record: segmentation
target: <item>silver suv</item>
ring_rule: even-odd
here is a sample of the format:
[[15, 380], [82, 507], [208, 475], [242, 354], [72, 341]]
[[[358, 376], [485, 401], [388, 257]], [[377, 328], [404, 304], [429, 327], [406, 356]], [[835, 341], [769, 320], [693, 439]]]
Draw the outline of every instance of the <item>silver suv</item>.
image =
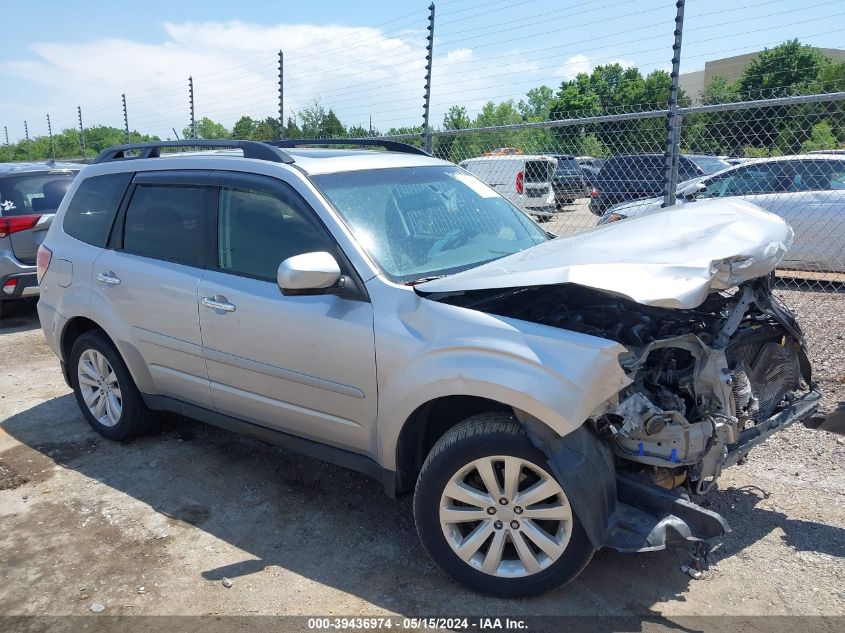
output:
[[36, 279], [36, 254], [57, 208], [81, 166], [77, 164], [49, 161], [29, 163], [0, 163], [0, 319], [9, 303], [39, 295]]
[[816, 426], [819, 400], [799, 329], [789, 311], [770, 294], [769, 275], [790, 244], [792, 233], [782, 220], [747, 203], [702, 202], [698, 214], [666, 212], [557, 239], [465, 170], [408, 146], [372, 140], [355, 144], [380, 145], [388, 152], [302, 147], [315, 141], [190, 141], [204, 151], [178, 155], [161, 154], [179, 141], [108, 148], [77, 178], [46, 237], [39, 260], [41, 325], [89, 424], [107, 439], [124, 440], [148, 429], [154, 410], [173, 411], [356, 469], [381, 481], [389, 495], [413, 492], [417, 532], [432, 557], [456, 579], [480, 591], [507, 596], [536, 594], [573, 579], [602, 546], [629, 552], [712, 543], [728, 530], [725, 519], [691, 501], [713, 487], [722, 468], [734, 464], [772, 433], [800, 419]]

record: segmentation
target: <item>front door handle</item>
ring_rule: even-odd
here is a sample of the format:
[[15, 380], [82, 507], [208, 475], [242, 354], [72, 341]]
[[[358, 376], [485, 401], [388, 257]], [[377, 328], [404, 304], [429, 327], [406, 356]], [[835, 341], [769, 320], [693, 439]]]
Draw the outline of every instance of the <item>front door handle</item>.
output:
[[111, 285], [119, 285], [121, 282], [120, 278], [115, 275], [111, 270], [107, 272], [102, 272], [97, 275], [98, 281]]
[[202, 305], [208, 308], [225, 312], [233, 312], [236, 310], [236, 306], [228, 302], [226, 298], [219, 295], [212, 297], [203, 297], [201, 300]]

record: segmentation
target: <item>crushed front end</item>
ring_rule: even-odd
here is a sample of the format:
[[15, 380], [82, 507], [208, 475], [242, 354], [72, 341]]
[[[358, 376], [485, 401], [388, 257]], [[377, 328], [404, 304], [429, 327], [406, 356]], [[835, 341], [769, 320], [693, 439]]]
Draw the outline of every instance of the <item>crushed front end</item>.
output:
[[608, 402], [603, 403], [579, 431], [563, 438], [539, 437], [535, 443], [544, 446], [555, 473], [563, 481], [590, 477], [592, 498], [573, 499], [573, 507], [584, 517], [595, 544], [623, 551], [646, 551], [692, 543], [704, 549], [730, 530], [724, 518], [694, 502], [695, 497], [713, 488], [723, 469], [741, 461], [749, 451], [773, 434], [798, 421], [810, 423], [820, 404], [820, 393], [814, 383], [802, 333], [792, 314], [771, 292], [772, 275], [750, 280], [728, 291], [712, 292], [697, 308], [681, 309], [648, 306], [595, 289], [569, 284], [512, 289], [452, 297], [447, 300], [488, 312], [606, 338], [621, 343], [627, 350], [618, 360], [632, 382]]

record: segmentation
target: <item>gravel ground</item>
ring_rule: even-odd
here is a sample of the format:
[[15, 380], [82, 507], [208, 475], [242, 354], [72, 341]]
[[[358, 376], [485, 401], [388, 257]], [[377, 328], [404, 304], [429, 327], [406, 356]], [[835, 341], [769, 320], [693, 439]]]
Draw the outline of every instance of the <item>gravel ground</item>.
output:
[[[39, 330], [34, 311], [26, 310], [0, 325], [0, 583], [0, 615], [90, 615], [102, 605], [102, 615], [204, 614], [213, 616], [263, 614], [335, 615], [530, 614], [665, 616], [705, 615], [845, 615], [845, 447], [840, 438], [795, 425], [752, 453], [746, 464], [728, 470], [704, 502], [723, 514], [733, 527], [704, 580], [692, 580], [678, 569], [687, 554], [673, 550], [632, 556], [600, 551], [585, 572], [569, 586], [533, 600], [505, 601], [479, 596], [456, 585], [433, 565], [416, 538], [408, 498], [392, 502], [374, 483], [357, 474], [181, 418], [163, 417], [158, 431], [126, 444], [107, 442], [86, 425]], [[777, 292], [797, 311], [806, 329], [827, 408], [845, 398], [845, 294], [801, 292], [785, 286]]]

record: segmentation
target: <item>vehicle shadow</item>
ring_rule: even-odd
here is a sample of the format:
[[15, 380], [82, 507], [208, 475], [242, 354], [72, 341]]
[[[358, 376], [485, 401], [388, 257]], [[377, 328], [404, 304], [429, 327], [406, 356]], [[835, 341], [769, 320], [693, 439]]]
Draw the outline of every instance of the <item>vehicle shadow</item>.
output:
[[[658, 601], [683, 601], [690, 578], [679, 571], [679, 565], [689, 559], [685, 551], [667, 551], [630, 556], [601, 550], [582, 574], [568, 586], [533, 599], [509, 601], [480, 596], [457, 585], [433, 564], [417, 539], [408, 497], [395, 501], [384, 495], [379, 485], [361, 475], [184, 418], [166, 415], [157, 431], [128, 443], [109, 442], [93, 432], [79, 413], [71, 393], [36, 405], [0, 423], [7, 434], [42, 456], [143, 502], [167, 518], [171, 535], [185, 529], [200, 529], [248, 554], [242, 561], [220, 567], [209, 566], [184, 572], [209, 581], [234, 580], [277, 566], [310, 580], [359, 597], [382, 608], [408, 615], [462, 614], [479, 616], [502, 611], [515, 615], [632, 615], [649, 620], [661, 617], [651, 608]], [[755, 506], [753, 491], [716, 492], [717, 504], [734, 503], [738, 494], [749, 507], [718, 556], [735, 554], [777, 527], [783, 528], [790, 546], [842, 556], [845, 529], [803, 522]]]
[[29, 331], [40, 327], [35, 301], [27, 300], [25, 301], [19, 301], [5, 302], [3, 307], [4, 315], [0, 320], [0, 335], [9, 333]]

